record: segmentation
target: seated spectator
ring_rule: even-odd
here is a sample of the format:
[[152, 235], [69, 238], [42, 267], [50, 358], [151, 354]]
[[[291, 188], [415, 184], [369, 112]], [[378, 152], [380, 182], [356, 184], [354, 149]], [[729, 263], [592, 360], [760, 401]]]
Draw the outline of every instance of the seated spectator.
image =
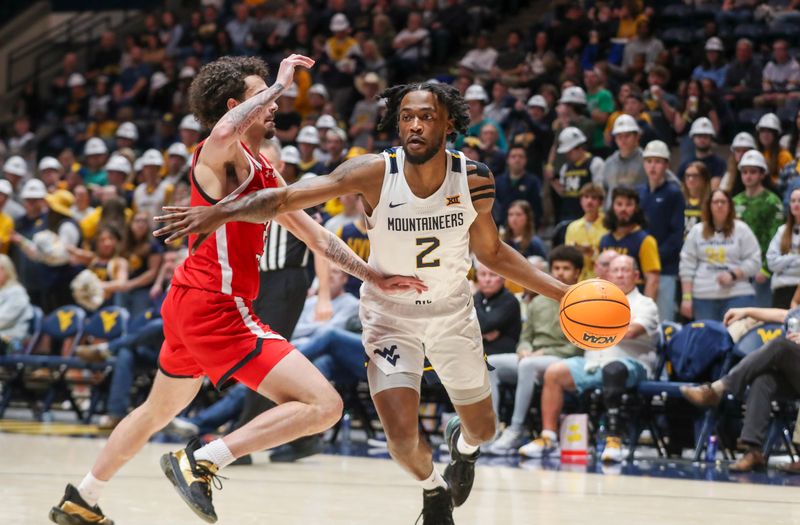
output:
[[757, 149], [756, 142], [752, 135], [746, 132], [740, 132], [734, 138], [731, 144], [730, 150], [732, 154], [728, 157], [726, 173], [719, 182], [718, 187], [733, 195], [737, 194], [744, 190], [739, 169], [739, 163], [746, 152], [752, 149]]
[[238, 3], [233, 6], [233, 11], [234, 17], [225, 25], [225, 29], [229, 38], [233, 45], [233, 53], [239, 55], [249, 55], [254, 53], [255, 44], [252, 33], [254, 28], [255, 21], [250, 16], [248, 5], [244, 3]]
[[[499, 123], [491, 120], [484, 113], [485, 107], [489, 101], [488, 96], [484, 88], [478, 84], [472, 84], [466, 91], [464, 98], [469, 108], [470, 120], [470, 124], [467, 131], [466, 136], [478, 137], [484, 125], [489, 124], [493, 124], [497, 130], [498, 134], [496, 145], [501, 151], [506, 152], [508, 149], [508, 144]], [[459, 136], [455, 144], [457, 148], [460, 148], [464, 140], [464, 136]]]
[[768, 180], [772, 183], [777, 183], [779, 173], [792, 159], [791, 153], [780, 146], [781, 126], [780, 119], [773, 113], [767, 113], [761, 117], [756, 126], [757, 136], [758, 150], [762, 153], [767, 164]]
[[636, 36], [627, 42], [624, 49], [622, 64], [622, 69], [627, 72], [635, 62], [635, 58], [640, 55], [644, 56], [644, 66], [645, 70], [649, 70], [655, 64], [656, 60], [664, 49], [664, 45], [653, 33], [650, 22], [645, 18], [641, 18], [636, 24]]
[[510, 101], [514, 99], [510, 98], [508, 86], [501, 81], [496, 81], [492, 84], [491, 95], [491, 101], [484, 107], [484, 114], [488, 119], [500, 124], [504, 122], [510, 111]]
[[644, 170], [642, 151], [639, 145], [640, 139], [640, 127], [630, 115], [622, 115], [615, 120], [611, 134], [618, 149], [605, 161], [602, 172], [602, 181], [608, 193], [606, 207], [611, 206], [611, 195], [618, 186], [635, 187], [642, 184], [646, 181], [646, 174]]
[[587, 109], [595, 125], [594, 137], [588, 137], [590, 141], [588, 148], [595, 152], [599, 152], [605, 149], [605, 141], [603, 134], [608, 118], [614, 111], [614, 99], [612, 94], [606, 87], [605, 75], [599, 67], [585, 70], [583, 74], [583, 79], [587, 97]]
[[18, 281], [16, 271], [10, 258], [4, 254], [0, 254], [0, 355], [19, 349], [20, 345], [29, 332], [29, 322], [33, 315], [30, 299], [25, 289]]
[[511, 145], [509, 149], [509, 154], [514, 146], [523, 146], [527, 158], [526, 170], [541, 176], [553, 142], [553, 133], [547, 119], [548, 106], [543, 96], [539, 95], [532, 95], [525, 104], [520, 99], [516, 102], [503, 124], [503, 128], [507, 130]]
[[99, 308], [110, 305], [114, 294], [124, 287], [128, 279], [129, 270], [128, 261], [119, 255], [122, 242], [122, 236], [119, 230], [110, 223], [100, 228], [95, 245], [94, 251], [77, 248], [68, 248], [74, 261], [84, 265], [100, 279], [104, 294], [104, 302]]
[[719, 117], [713, 103], [705, 93], [702, 82], [698, 80], [689, 80], [683, 87], [681, 99], [673, 114], [672, 127], [678, 138], [681, 148], [680, 162], [684, 162], [691, 156], [692, 136], [691, 130], [695, 129], [695, 122], [703, 118], [711, 123], [709, 135], [716, 136], [720, 129]]
[[639, 293], [636, 283], [640, 275], [635, 261], [631, 256], [619, 255], [611, 261], [609, 279], [626, 293], [630, 305], [631, 317], [629, 328], [623, 339], [616, 345], [604, 350], [589, 352], [583, 357], [573, 357], [550, 365], [545, 372], [541, 405], [543, 430], [539, 438], [519, 449], [520, 454], [529, 457], [556, 456], [560, 454], [558, 440], [558, 418], [562, 410], [565, 392], [574, 392], [579, 395], [587, 390], [602, 387], [604, 403], [607, 413], [607, 435], [601, 461], [606, 462], [622, 462], [620, 415], [621, 398], [626, 391], [652, 375], [657, 356], [656, 352], [659, 333], [659, 321], [657, 307], [653, 300]]
[[482, 162], [486, 164], [493, 173], [502, 173], [505, 171], [506, 153], [497, 146], [499, 139], [500, 131], [497, 125], [491, 122], [488, 122], [481, 127], [478, 138], [479, 138], [478, 148], [480, 149]]
[[777, 39], [772, 46], [774, 59], [767, 63], [762, 72], [762, 94], [754, 98], [754, 104], [759, 107], [765, 106], [778, 108], [783, 106], [793, 95], [800, 86], [800, 63], [789, 54], [790, 43], [783, 39]]
[[77, 171], [84, 185], [96, 185], [103, 186], [108, 183], [108, 175], [104, 167], [107, 159], [108, 149], [104, 141], [98, 138], [91, 138], [86, 143], [84, 149], [85, 164]]
[[532, 208], [528, 202], [523, 200], [518, 200], [511, 203], [508, 209], [507, 216], [507, 220], [502, 235], [504, 241], [526, 257], [537, 256], [544, 258], [546, 257], [546, 249], [542, 241], [535, 234], [536, 230], [536, 226]]
[[524, 75], [525, 71], [525, 63], [526, 53], [523, 43], [522, 34], [517, 30], [510, 30], [506, 38], [506, 45], [500, 49], [491, 74], [494, 79], [514, 84], [518, 83]]
[[672, 126], [674, 119], [675, 109], [678, 105], [678, 98], [666, 89], [670, 79], [670, 71], [662, 65], [656, 65], [649, 70], [647, 78], [648, 87], [643, 94], [645, 110], [650, 119], [653, 131], [659, 140], [669, 143], [673, 143], [674, 133]]
[[299, 175], [314, 171], [313, 170], [320, 160], [316, 156], [316, 151], [320, 143], [319, 131], [313, 126], [305, 126], [299, 132], [297, 138], [297, 144], [300, 155], [300, 162], [298, 163]]
[[692, 228], [684, 242], [681, 252], [679, 272], [682, 285], [681, 315], [688, 319], [721, 321], [729, 308], [752, 306], [755, 300], [755, 291], [749, 280], [757, 274], [761, 266], [761, 254], [757, 239], [747, 224], [735, 218], [734, 204], [730, 196], [722, 190], [714, 190], [703, 206], [702, 221]]
[[747, 224], [756, 236], [761, 250], [762, 262], [761, 271], [755, 275], [754, 282], [756, 293], [756, 306], [761, 307], [769, 306], [773, 300], [770, 288], [770, 274], [767, 268], [767, 262], [766, 255], [769, 244], [775, 232], [784, 220], [781, 199], [765, 186], [772, 187], [766, 172], [767, 165], [762, 155], [757, 150], [752, 150], [744, 154], [739, 165], [744, 191], [734, 196], [733, 200], [737, 217]]
[[[14, 220], [12, 238], [18, 235], [30, 241], [39, 232], [45, 229], [45, 221], [47, 209], [45, 199], [47, 192], [43, 182], [37, 179], [29, 179], [22, 188], [20, 195], [24, 209], [24, 215]], [[44, 275], [47, 270], [46, 266], [33, 260], [22, 250], [15, 247], [9, 252], [18, 270], [18, 279], [27, 291], [32, 303], [38, 306], [42, 306], [47, 290], [44, 284]], [[44, 313], [50, 313], [46, 309]]]
[[789, 210], [785, 223], [780, 226], [770, 241], [766, 256], [768, 267], [771, 273], [772, 308], [789, 308], [793, 296], [800, 282], [800, 228], [800, 188], [796, 188], [791, 193], [789, 200]]
[[337, 13], [331, 18], [329, 28], [332, 34], [325, 42], [324, 53], [319, 65], [319, 77], [330, 92], [332, 102], [338, 113], [343, 114], [350, 104], [349, 100], [352, 96], [354, 76], [358, 73], [360, 66], [362, 53], [359, 42], [350, 35], [351, 29], [349, 21], [344, 13]]
[[604, 162], [600, 157], [596, 157], [587, 151], [587, 138], [578, 128], [570, 127], [561, 131], [559, 136], [557, 153], [565, 155], [566, 161], [562, 166], [557, 177], [550, 181], [551, 187], [555, 190], [554, 203], [555, 207], [556, 223], [575, 220], [582, 215], [579, 192], [581, 188], [588, 183], [602, 184], [602, 173]]
[[5, 206], [5, 211], [11, 218], [15, 220], [21, 217], [25, 214], [25, 209], [21, 203], [22, 199], [19, 192], [24, 187], [28, 172], [27, 164], [23, 158], [19, 156], [11, 156], [3, 163], [2, 173], [3, 179], [9, 183], [11, 190]]
[[147, 88], [149, 80], [152, 74], [152, 69], [144, 60], [143, 51], [141, 47], [135, 45], [130, 48], [129, 60], [129, 64], [125, 67], [121, 71], [117, 81], [112, 90], [114, 102], [120, 106], [124, 106], [133, 107], [139, 104], [143, 104], [147, 93]]
[[277, 100], [278, 108], [274, 115], [275, 131], [275, 135], [282, 144], [290, 144], [294, 143], [301, 126], [302, 120], [300, 113], [295, 109], [295, 103], [298, 96], [298, 88], [296, 83], [292, 83], [282, 94]]
[[431, 43], [429, 30], [422, 26], [422, 18], [419, 12], [411, 12], [407, 18], [407, 25], [393, 39], [392, 46], [395, 52], [392, 62], [395, 75], [394, 81], [398, 81], [410, 77], [426, 68], [430, 54]]
[[[580, 355], [582, 351], [568, 342], [559, 325], [559, 303], [542, 295], [537, 295], [526, 306], [525, 321], [516, 351], [489, 355], [488, 362], [494, 369], [490, 376], [495, 414], [499, 414], [500, 385], [516, 385], [511, 423], [488, 448], [487, 453], [497, 455], [505, 455], [516, 452], [528, 434], [525, 423], [536, 386], [541, 385], [546, 369], [552, 364], [562, 359]], [[576, 284], [583, 265], [583, 257], [577, 249], [566, 246], [555, 247], [550, 256], [550, 275], [568, 285]]]
[[620, 254], [632, 256], [636, 262], [637, 274], [644, 279], [636, 284], [643, 285], [643, 293], [654, 300], [658, 297], [659, 277], [662, 267], [657, 243], [654, 237], [644, 230], [646, 221], [644, 213], [640, 205], [640, 196], [638, 191], [629, 187], [617, 187], [612, 194], [611, 205], [602, 223], [609, 233], [602, 237], [600, 244], [600, 251], [611, 249]]
[[543, 211], [541, 197], [541, 183], [538, 178], [526, 170], [527, 159], [525, 148], [520, 145], [513, 145], [509, 150], [506, 161], [507, 171], [496, 177], [495, 181], [496, 197], [493, 212], [496, 224], [503, 224], [507, 216], [508, 209], [512, 202], [519, 200], [525, 200], [533, 210], [534, 217], [542, 217]]
[[745, 38], [737, 40], [735, 51], [735, 59], [727, 65], [723, 88], [725, 99], [734, 109], [742, 109], [752, 105], [754, 97], [760, 93], [762, 88], [762, 69], [753, 56], [753, 43]]
[[684, 218], [684, 228], [683, 239], [685, 239], [692, 227], [701, 221], [702, 210], [705, 202], [709, 197], [711, 191], [710, 174], [705, 164], [698, 162], [693, 162], [687, 166], [681, 186], [685, 201]]
[[727, 66], [725, 62], [724, 47], [721, 39], [717, 37], [711, 37], [706, 41], [705, 48], [705, 56], [702, 63], [695, 68], [692, 73], [692, 79], [701, 81], [705, 79], [711, 80], [718, 88], [722, 88], [725, 84], [725, 80], [727, 72]]
[[64, 169], [60, 162], [55, 158], [51, 156], [46, 156], [41, 158], [38, 164], [38, 169], [39, 173], [38, 178], [42, 180], [47, 188], [48, 192], [51, 192], [61, 187], [62, 180], [64, 173]]
[[484, 352], [488, 356], [513, 352], [519, 340], [521, 327], [520, 305], [515, 296], [504, 287], [505, 279], [479, 263], [476, 272], [477, 290], [473, 297], [482, 336]]
[[345, 131], [338, 127], [331, 127], [323, 136], [325, 137], [324, 146], [324, 151], [327, 155], [328, 159], [317, 163], [311, 170], [318, 175], [325, 175], [330, 173], [346, 160], [347, 148], [347, 135]]
[[[700, 407], [716, 407], [728, 393], [745, 402], [744, 422], [739, 440], [747, 447], [747, 452], [727, 468], [734, 472], [747, 472], [767, 469], [767, 462], [761, 451], [769, 428], [773, 401], [780, 399], [797, 399], [800, 395], [800, 331], [787, 331], [786, 335], [773, 339], [756, 351], [749, 354], [724, 376], [710, 384], [690, 387], [682, 385], [681, 392], [688, 401]], [[727, 311], [723, 320], [727, 326], [746, 317], [762, 322], [782, 323], [797, 315], [797, 311], [773, 308], [735, 308]], [[800, 462], [781, 466], [791, 473], [800, 473]]]
[[603, 224], [602, 204], [605, 199], [605, 194], [601, 185], [589, 182], [583, 185], [579, 193], [579, 200], [583, 215], [580, 219], [575, 220], [568, 225], [565, 236], [565, 245], [576, 247], [583, 255], [584, 259], [579, 280], [589, 279], [595, 277], [594, 266], [600, 252], [599, 249], [601, 238], [608, 233]]
[[483, 29], [476, 37], [475, 48], [471, 49], [459, 62], [460, 67], [466, 69], [474, 76], [487, 76], [493, 68], [498, 57], [498, 52], [490, 45], [489, 32]]
[[353, 146], [364, 148], [370, 152], [373, 148], [373, 136], [378, 121], [379, 111], [379, 103], [377, 95], [385, 90], [385, 83], [374, 71], [358, 77], [355, 82], [357, 89], [363, 98], [357, 102], [350, 117], [348, 133]]
[[305, 302], [303, 310], [292, 335], [291, 340], [294, 345], [300, 347], [321, 330], [327, 327], [344, 328], [347, 321], [358, 314], [358, 299], [343, 290], [349, 276], [337, 267], [331, 266], [329, 270], [330, 297], [333, 313], [333, 317], [325, 321], [318, 321], [316, 317], [318, 296], [311, 296]]
[[660, 141], [653, 141], [648, 143], [643, 153], [645, 170], [647, 174], [648, 183], [639, 187], [641, 203], [648, 226], [648, 232], [655, 238], [662, 264], [658, 287], [657, 303], [661, 320], [673, 321], [675, 317], [680, 252], [683, 241], [685, 202], [679, 183], [669, 170], [670, 152], [666, 144]]
[[[554, 135], [558, 135], [562, 130], [572, 126], [581, 130], [586, 137], [593, 137], [595, 133], [595, 125], [591, 118], [586, 115], [587, 107], [587, 96], [583, 89], [577, 86], [565, 88], [556, 107], [556, 118], [553, 122], [552, 129]], [[565, 160], [562, 156], [557, 156], [556, 145], [554, 144], [548, 157], [549, 165], [545, 167], [545, 172], [549, 170], [556, 174]]]
[[162, 154], [158, 150], [150, 149], [145, 152], [141, 158], [142, 171], [141, 176], [142, 183], [137, 186], [133, 193], [132, 206], [135, 210], [145, 212], [150, 218], [159, 215], [163, 206], [171, 204], [174, 188], [172, 184], [161, 179], [160, 172], [164, 163]]
[[191, 164], [190, 154], [183, 143], [179, 142], [175, 142], [167, 149], [167, 164], [165, 168], [162, 168], [163, 178], [164, 182], [170, 184], [177, 190], [178, 185], [189, 186], [188, 174]]
[[726, 164], [724, 160], [713, 152], [713, 141], [715, 134], [713, 125], [711, 121], [705, 117], [701, 117], [693, 123], [689, 135], [692, 141], [693, 145], [687, 158], [682, 161], [677, 174], [680, 179], [683, 179], [684, 173], [687, 166], [691, 163], [697, 161], [703, 162], [708, 169], [711, 175], [712, 186], [719, 187], [719, 182], [725, 173], [726, 169]]
[[[342, 226], [336, 231], [336, 235], [344, 241], [353, 252], [366, 262], [369, 258], [370, 252], [370, 243], [367, 231], [367, 227], [363, 217], [363, 207], [359, 199], [357, 204], [359, 212], [359, 217], [352, 223]], [[348, 280], [345, 286], [345, 291], [356, 297], [360, 297], [360, 289], [362, 281], [356, 277], [351, 275]]]
[[164, 247], [151, 233], [152, 229], [151, 216], [145, 211], [137, 211], [127, 229], [120, 252], [127, 260], [129, 273], [127, 282], [120, 289], [120, 300], [119, 305], [125, 307], [132, 319], [143, 313], [152, 306], [150, 294], [151, 286], [155, 281], [163, 261]]

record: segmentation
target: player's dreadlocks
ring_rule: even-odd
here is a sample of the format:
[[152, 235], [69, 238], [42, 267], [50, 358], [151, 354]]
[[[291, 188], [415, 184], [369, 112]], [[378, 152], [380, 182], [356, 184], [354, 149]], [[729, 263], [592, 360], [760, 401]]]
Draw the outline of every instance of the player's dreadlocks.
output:
[[387, 109], [377, 128], [382, 131], [398, 126], [400, 103], [405, 95], [414, 91], [429, 91], [435, 95], [439, 103], [445, 106], [449, 117], [453, 122], [454, 132], [448, 136], [448, 140], [454, 140], [457, 134], [465, 134], [468, 128], [470, 120], [467, 104], [457, 89], [447, 84], [424, 82], [400, 85], [391, 87], [382, 92], [379, 96], [386, 99]]
[[228, 111], [226, 104], [229, 97], [240, 101], [243, 100], [246, 88], [245, 80], [246, 76], [255, 75], [265, 79], [268, 73], [267, 66], [263, 60], [256, 57], [224, 56], [202, 67], [190, 86], [189, 91], [189, 103], [190, 109], [205, 127], [212, 128], [221, 117]]

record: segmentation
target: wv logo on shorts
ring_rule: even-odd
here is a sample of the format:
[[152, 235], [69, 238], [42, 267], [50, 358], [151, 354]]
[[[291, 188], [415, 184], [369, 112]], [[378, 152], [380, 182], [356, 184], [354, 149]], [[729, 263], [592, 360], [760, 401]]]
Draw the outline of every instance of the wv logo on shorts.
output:
[[397, 349], [397, 345], [393, 345], [389, 348], [379, 349], [375, 349], [374, 352], [375, 354], [380, 356], [387, 360], [392, 366], [396, 366], [396, 363], [400, 356], [401, 355], [394, 355]]

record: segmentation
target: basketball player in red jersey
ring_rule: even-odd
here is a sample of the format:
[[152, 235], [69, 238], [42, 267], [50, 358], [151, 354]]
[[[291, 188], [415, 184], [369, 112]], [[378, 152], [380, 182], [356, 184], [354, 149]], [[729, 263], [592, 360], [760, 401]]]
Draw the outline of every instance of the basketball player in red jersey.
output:
[[[198, 245], [196, 237], [190, 237], [191, 255], [176, 272], [162, 310], [165, 340], [159, 356], [159, 369], [148, 399], [117, 426], [92, 468], [77, 488], [68, 484], [62, 501], [50, 511], [51, 520], [62, 525], [112, 525], [96, 504], [107, 481], [159, 431], [193, 400], [206, 375], [218, 388], [231, 379], [241, 382], [279, 404], [230, 434], [204, 446], [197, 442], [161, 458], [161, 468], [191, 509], [203, 519], [212, 523], [218, 520], [212, 504], [211, 487], [219, 470], [245, 454], [277, 446], [303, 436], [323, 432], [340, 419], [342, 399], [315, 367], [279, 335], [260, 322], [252, 312], [251, 303], [258, 293], [259, 273], [258, 258], [264, 249], [264, 223], [231, 222], [220, 227], [208, 241]], [[198, 145], [193, 157], [191, 206], [200, 207], [231, 202], [263, 189], [284, 184], [258, 149], [262, 141], [274, 133], [275, 100], [292, 81], [295, 67], [312, 67], [313, 59], [293, 54], [282, 62], [274, 85], [266, 87], [267, 66], [257, 57], [223, 57], [203, 67], [190, 88], [190, 108], [203, 124], [212, 129], [209, 138]], [[399, 277], [385, 278], [366, 264], [340, 240], [303, 212], [282, 215], [280, 222], [308, 246], [352, 274], [388, 292], [426, 289], [418, 279]]]

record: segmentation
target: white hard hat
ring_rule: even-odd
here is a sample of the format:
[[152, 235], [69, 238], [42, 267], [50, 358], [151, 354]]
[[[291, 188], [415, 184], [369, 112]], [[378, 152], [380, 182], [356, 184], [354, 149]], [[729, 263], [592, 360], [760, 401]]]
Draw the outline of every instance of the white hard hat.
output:
[[86, 81], [84, 76], [79, 73], [72, 73], [68, 78], [67, 83], [67, 87], [71, 88], [74, 87], [78, 87], [86, 85]]
[[26, 176], [28, 172], [27, 165], [24, 159], [20, 156], [14, 155], [16, 156], [9, 157], [5, 162], [3, 166], [3, 172], [12, 174], [17, 176], [22, 177]]
[[287, 97], [292, 97], [296, 98], [298, 95], [298, 89], [297, 84], [293, 82], [294, 83], [290, 84], [282, 94], [282, 96]]
[[185, 145], [181, 142], [176, 142], [169, 147], [167, 151], [168, 156], [174, 155], [183, 157], [184, 159], [188, 159], [190, 155], [189, 154], [188, 150]]
[[347, 140], [347, 133], [342, 129], [338, 127], [333, 127], [328, 129], [326, 133], [326, 139], [330, 139], [332, 137], [337, 138], [346, 144]]
[[562, 154], [566, 153], [587, 142], [587, 139], [584, 133], [576, 127], [571, 127], [566, 128], [560, 132], [558, 139], [558, 144], [557, 153]]
[[660, 140], [653, 140], [648, 143], [645, 148], [643, 152], [643, 158], [649, 158], [654, 157], [661, 158], [667, 161], [671, 160], [670, 159], [670, 152], [668, 147], [666, 143]]
[[55, 158], [51, 156], [44, 156], [40, 161], [38, 165], [38, 169], [40, 172], [49, 169], [54, 169], [60, 171], [64, 168], [59, 161]]
[[304, 143], [316, 145], [320, 145], [320, 140], [319, 133], [316, 127], [312, 126], [305, 126], [300, 130], [296, 139], [298, 143]]
[[767, 173], [768, 169], [764, 156], [757, 149], [753, 149], [744, 153], [744, 154], [739, 162], [738, 167], [740, 170], [744, 167], [756, 167]]
[[750, 133], [744, 132], [739, 132], [734, 138], [731, 144], [731, 152], [734, 152], [734, 150], [739, 148], [756, 149], [757, 147], [756, 142], [754, 138]]
[[129, 160], [125, 157], [121, 155], [112, 155], [109, 159], [105, 166], [105, 171], [115, 171], [122, 172], [126, 174], [131, 173], [131, 164]]
[[199, 132], [203, 129], [200, 122], [193, 114], [188, 114], [182, 118], [179, 129], [184, 129]]
[[330, 115], [324, 114], [317, 119], [316, 124], [315, 124], [317, 128], [334, 128], [339, 127], [334, 117]]
[[712, 122], [706, 117], [700, 117], [693, 122], [689, 132], [690, 137], [694, 137], [696, 135], [708, 135], [715, 136], [715, 131]]
[[724, 52], [724, 46], [722, 40], [716, 36], [712, 36], [706, 41], [704, 49], [706, 51], [713, 51]]
[[329, 29], [333, 32], [344, 31], [350, 28], [350, 24], [348, 19], [345, 14], [341, 13], [336, 13], [331, 19]]
[[189, 66], [185, 66], [180, 70], [179, 75], [179, 79], [188, 79], [192, 78], [196, 75], [196, 71], [193, 67]]
[[129, 139], [134, 141], [139, 139], [137, 126], [132, 122], [122, 122], [117, 129], [116, 133], [116, 137], [121, 138]]
[[282, 148], [281, 153], [281, 159], [284, 163], [291, 164], [300, 164], [300, 154], [298, 149], [294, 146], [289, 145]]
[[782, 129], [780, 121], [776, 114], [772, 113], [767, 113], [760, 118], [756, 126], [757, 130], [765, 129], [769, 129], [781, 133]]
[[144, 165], [144, 161], [143, 157], [139, 157], [134, 161], [133, 166], [133, 168], [134, 172], [138, 174], [142, 169]]
[[618, 116], [614, 122], [612, 130], [612, 135], [615, 135], [629, 132], [640, 133], [641, 130], [635, 120], [631, 115], [623, 114]]
[[157, 71], [151, 76], [150, 81], [150, 90], [158, 90], [165, 86], [169, 83], [169, 79], [165, 73], [160, 71]]
[[8, 196], [12, 195], [13, 191], [12, 185], [9, 181], [4, 179], [0, 179], [0, 194], [4, 194], [4, 195]]
[[586, 105], [587, 103], [587, 97], [585, 91], [581, 87], [577, 86], [573, 86], [565, 89], [562, 94], [558, 102], [561, 103], [568, 103]]
[[484, 88], [479, 84], [471, 84], [467, 89], [464, 96], [464, 101], [471, 101], [476, 100], [484, 102], [488, 102], [488, 96]]
[[312, 85], [309, 89], [309, 94], [317, 94], [321, 96], [326, 99], [330, 97], [327, 88], [322, 84], [317, 83]]
[[20, 199], [41, 199], [45, 198], [47, 194], [47, 190], [43, 182], [38, 179], [30, 179], [24, 185], [20, 194]]
[[156, 149], [151, 148], [151, 149], [146, 150], [140, 158], [142, 161], [142, 166], [154, 166], [163, 167], [163, 157], [160, 151]]
[[85, 145], [84, 150], [84, 155], [91, 155], [104, 154], [108, 153], [108, 149], [105, 143], [102, 139], [95, 137], [88, 139]]
[[533, 95], [528, 99], [527, 104], [528, 107], [538, 107], [542, 108], [546, 113], [548, 109], [547, 103], [545, 99], [542, 95]]

